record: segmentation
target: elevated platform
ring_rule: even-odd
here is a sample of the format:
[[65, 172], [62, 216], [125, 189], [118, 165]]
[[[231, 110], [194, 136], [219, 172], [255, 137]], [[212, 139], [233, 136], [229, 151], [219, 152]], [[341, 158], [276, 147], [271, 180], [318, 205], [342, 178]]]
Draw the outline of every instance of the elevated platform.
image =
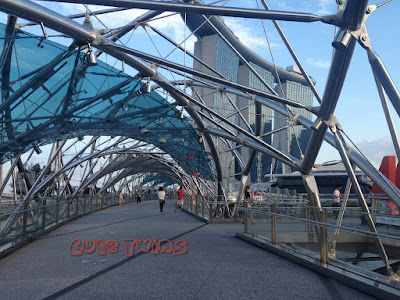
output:
[[[373, 298], [359, 291], [250, 244], [235, 237], [236, 232], [241, 231], [243, 224], [207, 224], [183, 212], [174, 212], [175, 201], [171, 200], [167, 204], [163, 213], [159, 212], [157, 201], [148, 201], [139, 206], [135, 204], [128, 204], [107, 209], [80, 218], [57, 229], [0, 260], [0, 287], [3, 299], [198, 299], [369, 299]], [[123, 239], [150, 239], [154, 237], [169, 240], [173, 243], [183, 239], [187, 242], [188, 252], [180, 255], [169, 253], [156, 254], [135, 251], [131, 257], [126, 256]], [[118, 241], [118, 252], [111, 254], [99, 255], [97, 251], [80, 255], [70, 255], [71, 242], [77, 239], [81, 241], [102, 239], [106, 242], [112, 240]], [[78, 248], [76, 242], [71, 249], [75, 254]]]

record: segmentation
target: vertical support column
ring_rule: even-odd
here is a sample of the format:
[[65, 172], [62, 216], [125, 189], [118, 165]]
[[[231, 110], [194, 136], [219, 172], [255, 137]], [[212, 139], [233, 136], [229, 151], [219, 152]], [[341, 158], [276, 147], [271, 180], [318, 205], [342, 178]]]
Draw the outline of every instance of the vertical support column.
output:
[[372, 217], [374, 225], [376, 224], [376, 217], [378, 212], [378, 208], [379, 204], [378, 199], [374, 199], [373, 202], [374, 200], [373, 205], [373, 215]]
[[271, 215], [271, 241], [272, 245], [276, 246], [276, 215], [275, 217], [276, 209], [276, 204], [274, 203], [272, 204], [271, 205], [271, 213], [273, 213], [273, 215]]
[[75, 214], [76, 216], [79, 215], [79, 200], [80, 202], [79, 198], [76, 198], [75, 201], [76, 201], [75, 204]]
[[202, 197], [201, 200], [202, 198], [201, 204], [202, 202], [202, 215], [204, 218], [204, 214], [205, 200], [203, 195], [200, 197]]
[[47, 203], [46, 198], [43, 198], [42, 203], [42, 230], [44, 230], [46, 225], [46, 212], [47, 208], [46, 205]]
[[59, 217], [60, 207], [59, 202], [60, 204], [60, 199], [59, 194], [56, 198], [56, 217], [55, 215], [56, 220], [56, 224], [60, 223], [59, 222]]
[[247, 208], [248, 210], [248, 204], [246, 200], [244, 203], [244, 210], [245, 208], [243, 217], [244, 229], [244, 233], [247, 234], [248, 232], [248, 213]]
[[69, 219], [70, 215], [70, 200], [71, 202], [70, 196], [67, 196], [66, 200], [67, 204], [67, 219]]
[[[327, 267], [328, 259], [328, 238], [327, 229], [326, 225], [322, 225], [321, 224], [320, 235], [320, 251], [321, 265], [326, 268]], [[325, 224], [326, 224], [327, 220], [327, 218], [326, 211], [321, 211], [320, 214], [320, 221]]]
[[28, 202], [24, 202], [23, 209], [23, 230], [22, 235], [24, 240], [25, 239], [27, 231], [27, 224], [28, 210], [29, 204]]
[[211, 202], [208, 198], [207, 201], [209, 205], [209, 218], [211, 221], [212, 217], [212, 207], [213, 203], [212, 205]]
[[[314, 175], [311, 173], [307, 175], [302, 175], [302, 177], [307, 193], [307, 197], [310, 201], [311, 205], [310, 209], [311, 219], [315, 221], [319, 221], [320, 219], [320, 213], [322, 210], [319, 194], [318, 188]], [[320, 232], [320, 227], [318, 226], [314, 226], [316, 234], [319, 236]]]

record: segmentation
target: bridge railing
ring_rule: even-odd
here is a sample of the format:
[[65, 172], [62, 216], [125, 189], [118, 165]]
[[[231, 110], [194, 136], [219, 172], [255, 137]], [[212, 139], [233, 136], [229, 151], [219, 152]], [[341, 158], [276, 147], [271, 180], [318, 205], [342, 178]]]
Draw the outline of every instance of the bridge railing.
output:
[[[243, 217], [243, 213], [237, 208], [244, 207], [244, 201], [238, 201], [231, 199], [229, 200], [217, 201], [215, 196], [199, 196], [185, 195], [184, 202], [184, 206], [187, 211], [207, 219], [241, 221]], [[287, 194], [276, 194], [267, 193], [263, 194], [259, 194], [251, 200], [251, 207], [262, 207], [270, 205], [273, 202], [279, 205], [283, 205], [293, 207], [305, 207], [306, 200], [303, 196], [299, 196]]]
[[106, 194], [98, 196], [82, 195], [75, 199], [67, 197], [42, 197], [36, 198], [29, 203], [24, 204], [21, 210], [15, 211], [16, 205], [9, 205], [7, 210], [3, 209], [0, 218], [0, 257], [9, 253], [22, 246], [29, 241], [58, 227], [59, 226], [86, 214], [100, 210], [108, 207], [125, 204], [136, 200], [136, 194], [126, 194], [122, 197], [116, 194]]
[[[240, 210], [243, 214], [243, 234], [257, 242], [266, 243], [272, 249], [279, 249], [288, 253], [294, 254], [306, 261], [311, 261], [325, 268], [336, 268], [342, 272], [354, 273], [363, 280], [369, 280], [373, 278], [379, 283], [386, 283], [393, 281], [394, 290], [400, 293], [400, 277], [394, 273], [400, 274], [400, 228], [395, 226], [377, 225], [378, 233], [371, 232], [367, 224], [362, 221], [366, 215], [354, 209], [344, 213], [343, 221], [339, 222], [331, 214], [330, 207], [323, 207], [321, 211], [316, 207], [309, 206], [303, 207], [284, 206], [273, 203], [268, 206], [260, 207], [241, 207]], [[311, 215], [319, 214], [317, 222]], [[391, 217], [400, 221], [400, 217], [396, 215]]]

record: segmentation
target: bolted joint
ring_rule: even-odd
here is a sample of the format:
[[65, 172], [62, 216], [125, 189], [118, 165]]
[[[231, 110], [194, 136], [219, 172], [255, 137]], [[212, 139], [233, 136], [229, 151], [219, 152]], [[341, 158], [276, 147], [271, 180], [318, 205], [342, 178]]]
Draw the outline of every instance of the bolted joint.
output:
[[311, 129], [316, 131], [317, 130], [318, 130], [323, 123], [323, 121], [319, 118], [317, 118], [313, 124], [312, 123]]
[[333, 40], [332, 45], [335, 49], [344, 51], [348, 46], [350, 41], [351, 41], [352, 35], [349, 31], [345, 30], [340, 30], [336, 36], [334, 42]]
[[376, 10], [377, 6], [375, 5], [370, 5], [369, 7], [368, 5], [366, 12], [367, 14], [371, 14], [372, 12]]
[[333, 133], [336, 133], [337, 131], [336, 125], [332, 124], [329, 126], [329, 127]]

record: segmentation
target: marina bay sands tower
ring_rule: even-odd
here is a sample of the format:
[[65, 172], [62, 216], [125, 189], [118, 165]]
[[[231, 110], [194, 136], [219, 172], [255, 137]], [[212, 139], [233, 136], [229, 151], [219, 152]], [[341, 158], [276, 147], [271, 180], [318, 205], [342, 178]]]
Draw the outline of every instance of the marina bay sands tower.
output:
[[[197, 39], [194, 51], [195, 56], [230, 80], [253, 88], [268, 92], [268, 88], [261, 82], [245, 63], [243, 63], [227, 43], [215, 33], [211, 27], [204, 25], [195, 32]], [[312, 106], [313, 98], [311, 89], [305, 85], [297, 66], [292, 66], [285, 69], [278, 68], [279, 72], [280, 85], [273, 65], [256, 55], [243, 45], [226, 26], [221, 18], [213, 17], [209, 20], [217, 28], [244, 57], [269, 86], [275, 89], [278, 95]], [[231, 94], [223, 93], [213, 93], [212, 89], [202, 88], [196, 88], [196, 92], [209, 107], [213, 107], [221, 116], [225, 116], [230, 121], [244, 128], [249, 124], [254, 130], [255, 124], [255, 105], [249, 105], [251, 100]], [[265, 137], [264, 141], [285, 152], [298, 157], [305, 152], [310, 134], [309, 132], [300, 126], [293, 126], [276, 134]], [[252, 183], [266, 181], [265, 175], [271, 173], [271, 165], [274, 173], [286, 173], [290, 171], [287, 167], [275, 162], [269, 156], [258, 153], [250, 174]], [[268, 132], [274, 129], [285, 127], [290, 123], [286, 115], [273, 114], [270, 108], [262, 107], [262, 122], [263, 132]], [[217, 140], [217, 146], [223, 170], [223, 176], [240, 172], [231, 152], [227, 150], [236, 145], [227, 145]], [[197, 28], [198, 20], [188, 17], [188, 27], [193, 31]], [[194, 60], [194, 69], [205, 72], [210, 73], [208, 68]], [[291, 110], [310, 119], [312, 114], [303, 109]], [[245, 162], [247, 161], [250, 151], [243, 148], [238, 149]], [[242, 116], [232, 113], [240, 109]]]

